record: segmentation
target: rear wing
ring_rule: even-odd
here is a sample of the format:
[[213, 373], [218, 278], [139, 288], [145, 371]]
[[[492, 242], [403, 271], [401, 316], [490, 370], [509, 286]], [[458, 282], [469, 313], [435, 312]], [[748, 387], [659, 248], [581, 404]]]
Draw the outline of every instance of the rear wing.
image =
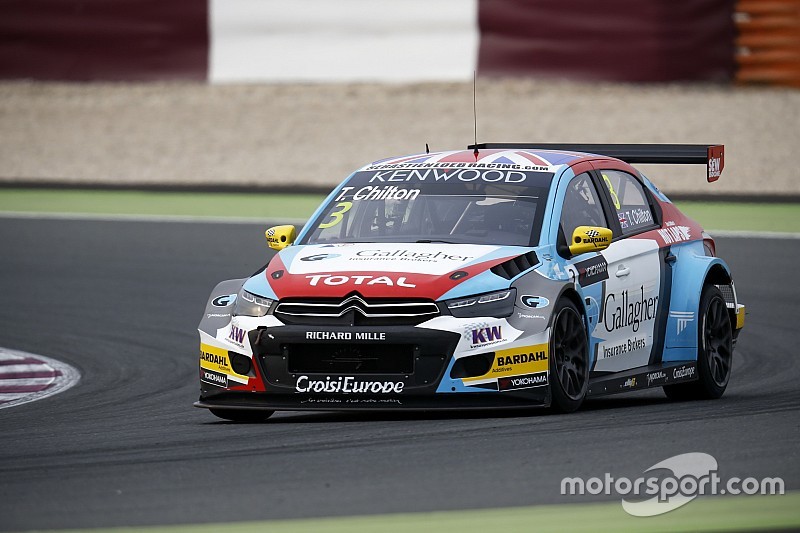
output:
[[469, 145], [468, 149], [527, 149], [578, 152], [602, 155], [615, 158], [631, 164], [639, 163], [654, 164], [704, 164], [707, 168], [707, 182], [713, 182], [718, 180], [724, 167], [724, 145], [664, 144], [570, 144], [548, 143], [482, 143], [475, 145]]

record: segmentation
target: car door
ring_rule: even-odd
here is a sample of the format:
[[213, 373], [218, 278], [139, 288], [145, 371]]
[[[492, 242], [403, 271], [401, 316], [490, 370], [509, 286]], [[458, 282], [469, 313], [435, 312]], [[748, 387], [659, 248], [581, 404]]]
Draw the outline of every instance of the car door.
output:
[[576, 256], [570, 256], [568, 245], [575, 229], [580, 226], [605, 227], [619, 232], [615, 225], [608, 222], [612, 212], [603, 203], [602, 196], [596, 179], [591, 172], [582, 172], [570, 179], [565, 189], [562, 203], [557, 237], [559, 254], [566, 259], [566, 269], [576, 285], [580, 287], [586, 310], [590, 336], [590, 360], [595, 361], [596, 344], [595, 334], [601, 327], [598, 322], [601, 316], [602, 305], [605, 299], [608, 276], [607, 259], [599, 252], [584, 253]]
[[664, 263], [657, 241], [638, 237], [657, 227], [656, 213], [642, 185], [633, 174], [598, 164], [595, 173], [595, 178], [602, 193], [608, 210], [614, 213], [615, 238], [610, 246], [601, 253], [607, 264], [607, 277], [596, 335], [594, 372], [619, 371], [644, 366], [656, 361], [660, 352], [658, 323], [663, 302], [662, 293]]

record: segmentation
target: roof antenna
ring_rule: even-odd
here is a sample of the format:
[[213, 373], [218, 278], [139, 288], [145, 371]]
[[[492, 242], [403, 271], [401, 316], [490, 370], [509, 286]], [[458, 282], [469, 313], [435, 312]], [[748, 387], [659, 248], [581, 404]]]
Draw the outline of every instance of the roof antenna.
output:
[[429, 154], [430, 152], [428, 142], [427, 144], [426, 142], [425, 147], [426, 154]]
[[479, 154], [477, 139], [477, 121], [476, 98], [476, 82], [477, 78], [476, 69], [473, 72], [473, 106], [474, 128], [474, 149], [473, 153], [477, 162]]

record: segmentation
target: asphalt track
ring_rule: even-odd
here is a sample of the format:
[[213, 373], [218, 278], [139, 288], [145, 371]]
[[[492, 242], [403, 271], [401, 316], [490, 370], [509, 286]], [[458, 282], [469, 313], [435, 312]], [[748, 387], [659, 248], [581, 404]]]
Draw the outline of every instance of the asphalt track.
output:
[[534, 412], [410, 415], [392, 414], [280, 413], [264, 424], [244, 425], [218, 421], [208, 412], [191, 407], [198, 394], [196, 329], [208, 292], [218, 280], [248, 275], [268, 259], [261, 225], [225, 224], [1, 219], [0, 224], [0, 346], [54, 357], [79, 369], [80, 384], [55, 397], [0, 411], [0, 531], [15, 530], [206, 523], [264, 519], [517, 506], [620, 499], [614, 496], [560, 496], [563, 476], [636, 476], [654, 464], [673, 455], [697, 451], [716, 457], [722, 478], [782, 476], [788, 490], [800, 490], [800, 386], [800, 369], [794, 339], [797, 334], [799, 240], [718, 238], [718, 251], [734, 269], [740, 299], [749, 305], [748, 323], [736, 350], [732, 383], [721, 401], [669, 403], [659, 390], [594, 400], [574, 415], [557, 416]]

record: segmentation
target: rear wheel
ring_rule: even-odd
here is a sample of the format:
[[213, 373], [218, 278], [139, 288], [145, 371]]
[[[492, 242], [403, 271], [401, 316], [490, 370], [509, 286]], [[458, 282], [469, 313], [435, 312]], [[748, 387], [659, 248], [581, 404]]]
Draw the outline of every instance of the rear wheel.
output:
[[248, 410], [228, 409], [210, 408], [211, 413], [220, 418], [227, 420], [238, 422], [260, 422], [269, 418], [275, 411], [263, 410]]
[[730, 379], [732, 363], [733, 345], [733, 337], [732, 326], [726, 303], [720, 290], [715, 285], [706, 285], [703, 290], [699, 308], [698, 341], [698, 380], [690, 383], [664, 386], [664, 391], [668, 398], [677, 400], [696, 399], [715, 399], [722, 396]]
[[577, 410], [584, 401], [588, 388], [588, 343], [585, 325], [582, 317], [576, 306], [569, 300], [561, 299], [555, 309], [551, 337], [550, 362], [550, 385], [552, 401], [551, 406], [554, 411], [568, 413]]

